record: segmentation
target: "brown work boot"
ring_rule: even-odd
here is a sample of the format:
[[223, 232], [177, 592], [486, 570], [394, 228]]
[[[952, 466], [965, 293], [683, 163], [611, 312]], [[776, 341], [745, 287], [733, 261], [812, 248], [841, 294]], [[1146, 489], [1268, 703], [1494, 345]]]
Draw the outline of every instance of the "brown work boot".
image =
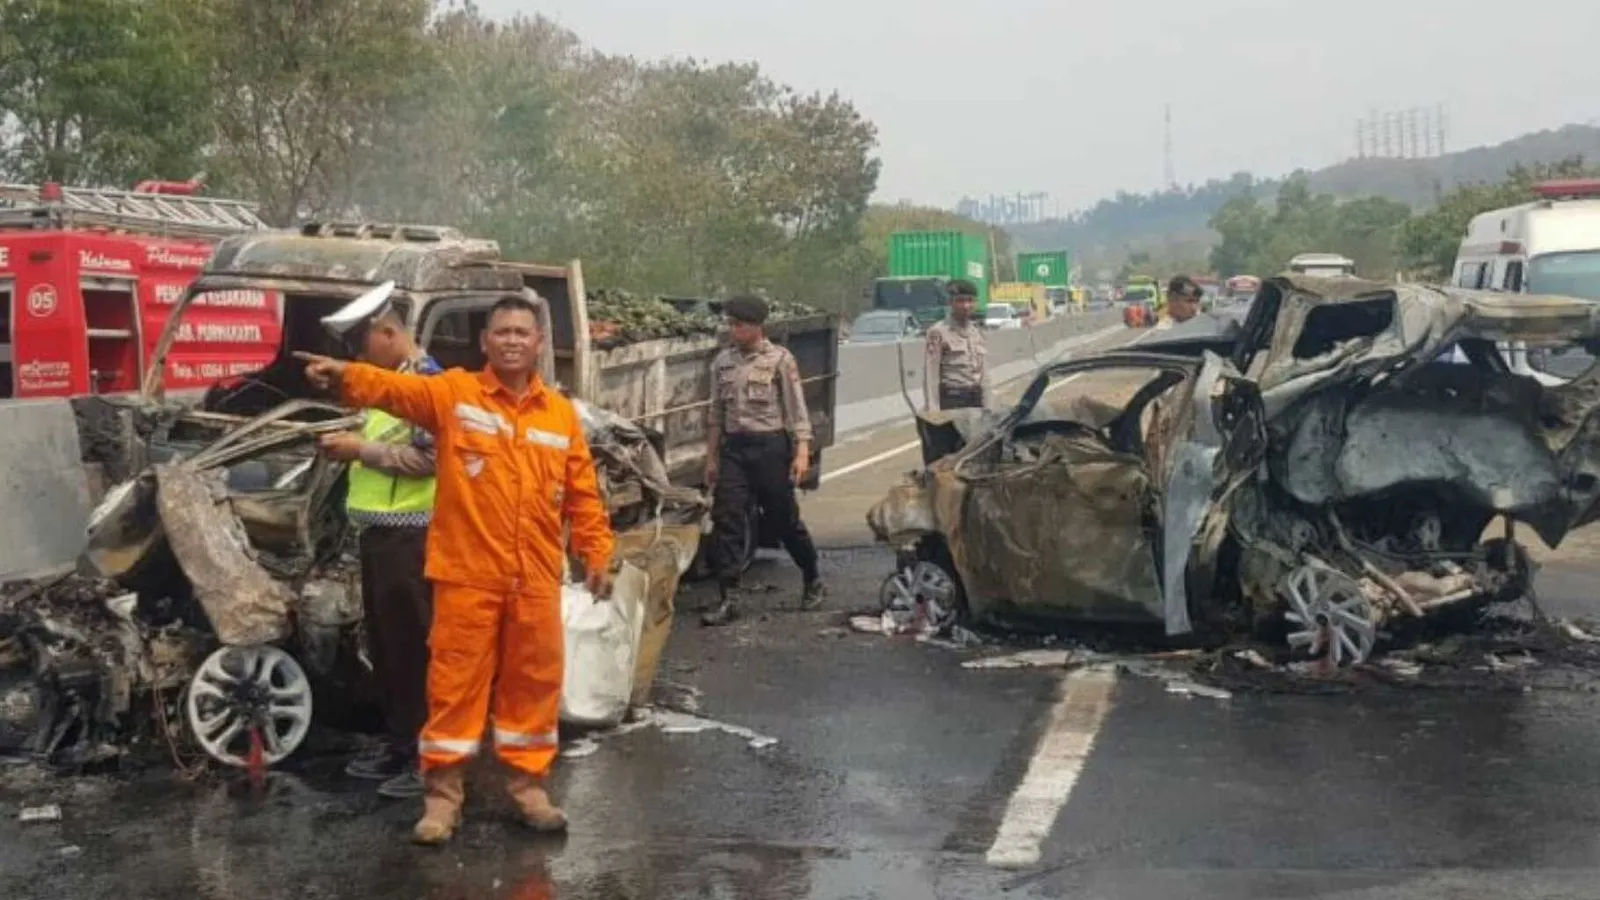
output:
[[461, 810], [464, 800], [464, 768], [461, 764], [432, 770], [422, 774], [426, 789], [423, 795], [424, 813], [413, 829], [413, 842], [425, 845], [435, 845], [444, 843], [452, 837], [461, 820]]
[[539, 779], [522, 772], [514, 772], [508, 780], [508, 790], [527, 826], [539, 832], [558, 832], [567, 829], [567, 819], [563, 811], [553, 804]]

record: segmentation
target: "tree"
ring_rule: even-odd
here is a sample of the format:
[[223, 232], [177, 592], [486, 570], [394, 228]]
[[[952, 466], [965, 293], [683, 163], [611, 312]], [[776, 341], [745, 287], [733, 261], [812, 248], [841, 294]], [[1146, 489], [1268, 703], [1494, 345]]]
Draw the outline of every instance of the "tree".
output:
[[578, 101], [572, 71], [582, 53], [577, 37], [543, 18], [517, 18], [502, 24], [484, 19], [469, 6], [441, 14], [429, 28], [430, 62], [409, 79], [375, 132], [367, 165], [359, 167], [351, 190], [353, 214], [382, 219], [451, 224], [471, 233], [495, 236], [509, 256], [561, 250], [550, 245], [570, 220], [572, 179], [558, 149], [564, 136], [582, 127], [584, 103]]
[[129, 187], [143, 178], [187, 178], [198, 171], [206, 133], [207, 98], [203, 64], [192, 28], [197, 6], [190, 0], [0, 0], [0, 124], [10, 118], [12, 126], [0, 135], [0, 173], [21, 179]]
[[231, 190], [260, 202], [264, 218], [281, 224], [350, 204], [354, 172], [374, 149], [374, 138], [411, 76], [435, 62], [423, 38], [430, 0], [205, 0], [204, 36], [212, 54], [208, 70], [215, 103], [209, 112], [215, 127], [214, 165]]
[[1270, 213], [1254, 197], [1246, 195], [1232, 198], [1210, 218], [1209, 225], [1221, 238], [1210, 253], [1210, 265], [1219, 275], [1226, 277], [1249, 272], [1256, 256], [1269, 237]]
[[1303, 174], [1286, 178], [1270, 211], [1252, 197], [1237, 197], [1223, 206], [1209, 222], [1220, 238], [1210, 254], [1212, 266], [1224, 277], [1240, 274], [1266, 275], [1283, 271], [1294, 256], [1304, 252], [1336, 252], [1354, 259], [1358, 272], [1373, 278], [1387, 278], [1395, 272], [1397, 233], [1411, 213], [1406, 205], [1382, 198], [1364, 198], [1341, 203], [1330, 195], [1313, 193]]

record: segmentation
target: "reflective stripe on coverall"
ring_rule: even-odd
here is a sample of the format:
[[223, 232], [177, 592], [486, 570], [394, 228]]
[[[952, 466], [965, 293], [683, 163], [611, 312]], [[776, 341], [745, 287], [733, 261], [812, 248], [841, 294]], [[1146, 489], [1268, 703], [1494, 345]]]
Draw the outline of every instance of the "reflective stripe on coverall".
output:
[[435, 585], [428, 679], [429, 715], [419, 743], [424, 770], [457, 763], [475, 754], [483, 739], [493, 690], [495, 750], [505, 763], [536, 776], [543, 775], [555, 758], [564, 645], [560, 608], [564, 520], [570, 524], [571, 543], [587, 570], [604, 569], [610, 562], [614, 542], [579, 417], [570, 401], [536, 381], [519, 401], [489, 370], [475, 374], [457, 368], [432, 377], [392, 372], [364, 364], [349, 364], [343, 379], [343, 400], [350, 405], [381, 408], [415, 423], [437, 435], [437, 496], [427, 546], [426, 575]]

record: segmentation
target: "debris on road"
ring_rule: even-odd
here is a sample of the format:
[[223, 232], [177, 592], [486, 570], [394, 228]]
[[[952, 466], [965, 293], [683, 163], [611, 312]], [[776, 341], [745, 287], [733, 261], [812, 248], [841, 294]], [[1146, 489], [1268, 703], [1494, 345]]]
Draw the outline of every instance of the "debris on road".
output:
[[665, 734], [699, 734], [708, 731], [720, 731], [744, 739], [752, 749], [763, 749], [779, 743], [776, 738], [759, 734], [748, 728], [694, 715], [672, 711], [657, 711], [652, 717], [655, 724]]
[[[867, 515], [876, 539], [897, 549], [896, 571], [885, 585], [884, 611], [900, 613], [932, 599], [964, 620], [999, 626], [1019, 619], [1160, 627], [1168, 638], [1200, 634], [1218, 643], [1271, 636], [1299, 660], [1334, 668], [1364, 664], [1379, 646], [1398, 648], [1440, 623], [1471, 630], [1490, 605], [1530, 599], [1533, 566], [1516, 529], [1532, 529], [1548, 546], [1600, 515], [1600, 365], [1569, 382], [1510, 364], [1495, 347], [1512, 341], [1537, 347], [1600, 346], [1600, 302], [1560, 297], [1512, 298], [1442, 287], [1295, 276], [1268, 280], [1245, 323], [1044, 367], [1010, 411], [956, 410], [917, 417], [926, 466], [896, 486]], [[1092, 394], [1045, 402], [1053, 389], [1083, 378], [1116, 384], [1115, 398]]]
[[61, 820], [62, 812], [59, 806], [54, 804], [24, 808], [20, 812], [18, 819], [20, 823], [25, 824], [56, 822]]
[[986, 657], [967, 661], [962, 664], [963, 668], [976, 669], [1063, 668], [1064, 668], [1079, 655], [1079, 651], [1050, 649], [1046, 650], [1035, 649], [1000, 656]]
[[1231, 693], [1223, 689], [1186, 680], [1174, 680], [1166, 682], [1166, 692], [1191, 697], [1201, 697], [1225, 701], [1231, 699]]

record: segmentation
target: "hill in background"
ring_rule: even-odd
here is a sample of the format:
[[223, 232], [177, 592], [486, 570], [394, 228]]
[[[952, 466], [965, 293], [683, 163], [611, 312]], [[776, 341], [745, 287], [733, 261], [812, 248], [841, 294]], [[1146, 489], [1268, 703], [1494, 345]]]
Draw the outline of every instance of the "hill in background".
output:
[[[1132, 254], [1143, 251], [1166, 259], [1202, 261], [1217, 238], [1206, 223], [1229, 199], [1248, 192], [1266, 201], [1274, 197], [1283, 179], [1259, 180], [1245, 172], [1230, 178], [1152, 194], [1121, 193], [1067, 219], [1007, 227], [1014, 246], [1020, 250], [1067, 249], [1090, 268], [1117, 268]], [[1304, 174], [1312, 191], [1345, 199], [1376, 196], [1398, 201], [1423, 210], [1453, 188], [1465, 184], [1500, 181], [1514, 166], [1553, 163], [1574, 157], [1600, 161], [1600, 127], [1573, 125], [1519, 137], [1495, 146], [1475, 148], [1428, 159], [1356, 159]]]

